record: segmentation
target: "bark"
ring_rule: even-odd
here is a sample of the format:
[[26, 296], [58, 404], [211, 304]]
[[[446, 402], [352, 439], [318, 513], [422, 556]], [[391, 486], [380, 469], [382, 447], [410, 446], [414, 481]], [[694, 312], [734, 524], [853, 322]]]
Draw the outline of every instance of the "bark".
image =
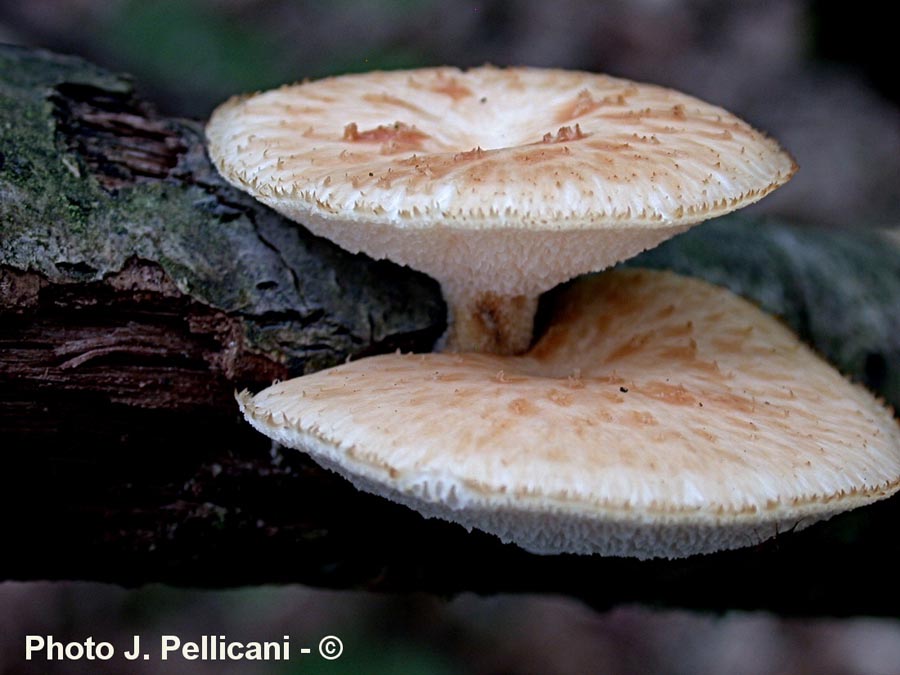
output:
[[[130, 81], [75, 59], [12, 47], [0, 50], [0, 428], [3, 555], [0, 578], [91, 578], [133, 585], [152, 581], [207, 586], [284, 582], [395, 591], [556, 592], [570, 594], [600, 607], [634, 601], [714, 609], [763, 608], [786, 613], [895, 614], [900, 610], [900, 543], [893, 536], [900, 500], [893, 499], [750, 549], [683, 560], [641, 562], [593, 557], [537, 556], [361, 493], [296, 452], [279, 450], [239, 420], [232, 392], [366, 355], [398, 349], [426, 351], [445, 328], [445, 310], [437, 283], [406, 269], [342, 252], [229, 187], [214, 173], [205, 154], [201, 124], [161, 117], [135, 95]], [[779, 315], [844, 371], [898, 405], [900, 396], [900, 259], [891, 239], [872, 232], [825, 232], [734, 216], [696, 229], [641, 257], [640, 264], [668, 267], [726, 284]]]

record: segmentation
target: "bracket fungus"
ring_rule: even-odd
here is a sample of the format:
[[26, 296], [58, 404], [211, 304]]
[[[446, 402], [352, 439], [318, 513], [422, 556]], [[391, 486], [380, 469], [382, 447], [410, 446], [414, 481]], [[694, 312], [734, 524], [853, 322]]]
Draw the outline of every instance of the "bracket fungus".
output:
[[529, 349], [538, 294], [581, 273], [602, 270], [702, 221], [758, 200], [788, 180], [797, 167], [776, 143], [725, 111], [671, 90], [588, 73], [483, 67], [463, 72], [447, 68], [347, 76], [306, 83], [227, 102], [214, 113], [207, 129], [211, 157], [228, 181], [349, 250], [392, 259], [438, 278], [448, 303], [448, 330], [441, 353], [370, 357], [237, 397], [250, 424], [284, 445], [301, 449], [358, 486], [431, 515], [479, 528], [538, 553], [570, 552], [642, 557], [677, 557], [749, 545], [892, 494], [900, 488], [900, 428], [890, 411], [815, 355], [776, 320], [725, 290], [667, 272], [616, 270], [573, 284], [545, 334]]
[[519, 354], [529, 346], [538, 294], [578, 275], [607, 268], [661, 242], [699, 222], [755, 202], [790, 179], [796, 166], [776, 143], [727, 111], [673, 90], [590, 73], [540, 69], [480, 67], [466, 71], [444, 68], [348, 75], [295, 85], [226, 102], [214, 112], [206, 130], [211, 158], [227, 180], [288, 217], [349, 250], [405, 264], [439, 280], [448, 306], [447, 350]]

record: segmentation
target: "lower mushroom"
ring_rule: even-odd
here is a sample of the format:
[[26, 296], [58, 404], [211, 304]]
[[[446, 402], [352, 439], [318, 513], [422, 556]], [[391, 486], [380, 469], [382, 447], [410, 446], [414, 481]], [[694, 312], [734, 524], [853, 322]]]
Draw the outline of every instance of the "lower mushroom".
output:
[[890, 411], [811, 352], [778, 321], [724, 289], [666, 272], [618, 270], [576, 283], [566, 294], [557, 317], [535, 347], [523, 356], [447, 353], [372, 357], [272, 386], [254, 397], [244, 391], [238, 398], [246, 418], [259, 430], [285, 445], [303, 450], [362, 489], [410, 506], [423, 513], [487, 531], [536, 553], [597, 553], [616, 556], [678, 557], [752, 545], [785, 530], [796, 529], [890, 495], [900, 489], [900, 428]]

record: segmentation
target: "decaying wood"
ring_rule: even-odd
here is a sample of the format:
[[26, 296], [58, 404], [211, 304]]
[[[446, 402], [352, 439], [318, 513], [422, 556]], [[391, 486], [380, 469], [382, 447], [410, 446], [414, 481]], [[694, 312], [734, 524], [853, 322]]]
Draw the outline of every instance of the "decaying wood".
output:
[[[130, 82], [80, 61], [34, 51], [0, 48], [0, 419], [2, 578], [86, 578], [134, 584], [157, 580], [194, 586], [295, 581], [333, 587], [454, 592], [548, 591], [571, 594], [601, 607], [627, 601], [720, 609], [760, 607], [788, 613], [896, 613], [900, 607], [900, 543], [894, 535], [900, 504], [896, 498], [746, 550], [676, 561], [645, 562], [570, 556], [539, 557], [363, 494], [294, 452], [274, 448], [239, 419], [232, 392], [369, 354], [395, 350], [427, 350], [444, 329], [445, 311], [436, 283], [411, 271], [346, 253], [282, 219], [223, 183], [205, 157], [201, 124], [159, 117], [134, 94]], [[876, 233], [821, 232], [733, 217], [701, 227], [642, 257], [640, 264], [668, 267], [726, 284], [781, 316], [838, 366], [897, 405], [900, 399], [900, 255]]]

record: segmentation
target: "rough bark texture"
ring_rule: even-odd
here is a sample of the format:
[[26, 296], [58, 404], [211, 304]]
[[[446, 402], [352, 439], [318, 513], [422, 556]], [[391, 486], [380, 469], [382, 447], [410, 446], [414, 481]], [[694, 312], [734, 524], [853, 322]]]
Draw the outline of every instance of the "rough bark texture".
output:
[[[195, 586], [294, 581], [325, 586], [439, 592], [553, 591], [575, 595], [599, 607], [634, 601], [715, 609], [762, 608], [788, 613], [895, 614], [900, 610], [900, 541], [894, 535], [900, 512], [897, 498], [746, 550], [676, 561], [645, 562], [572, 556], [538, 557], [360, 493], [296, 453], [275, 448], [238, 419], [232, 390], [325, 367], [350, 357], [391, 350], [427, 350], [444, 328], [444, 308], [436, 283], [405, 269], [347, 254], [277, 216], [222, 183], [206, 159], [200, 124], [161, 118], [134, 95], [130, 82], [75, 59], [4, 47], [0, 52], [0, 409], [2, 578], [85, 578], [136, 584], [154, 580]], [[781, 316], [846, 373], [900, 404], [900, 260], [892, 239], [873, 233], [834, 233], [731, 218], [698, 228], [641, 257], [640, 264], [668, 267], [723, 283]]]

